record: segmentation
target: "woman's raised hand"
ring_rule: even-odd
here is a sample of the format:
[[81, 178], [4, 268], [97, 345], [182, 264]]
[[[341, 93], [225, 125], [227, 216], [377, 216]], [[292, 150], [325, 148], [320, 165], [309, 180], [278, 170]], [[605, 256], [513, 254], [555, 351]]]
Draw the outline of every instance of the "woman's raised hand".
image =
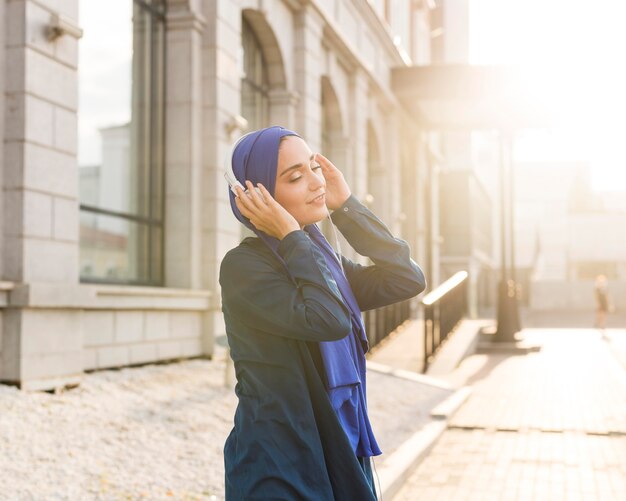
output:
[[326, 204], [329, 209], [334, 210], [342, 206], [346, 200], [350, 197], [351, 191], [341, 171], [336, 167], [325, 157], [321, 154], [317, 152], [315, 159], [322, 167], [322, 172], [326, 182]]
[[261, 192], [261, 195], [255, 190], [254, 186], [250, 181], [246, 181], [246, 185], [248, 189], [246, 194], [240, 187], [236, 186], [237, 195], [235, 198], [236, 205], [242, 214], [258, 229], [273, 237], [282, 240], [285, 236], [293, 231], [301, 229], [295, 218], [275, 200], [262, 184], [256, 184]]

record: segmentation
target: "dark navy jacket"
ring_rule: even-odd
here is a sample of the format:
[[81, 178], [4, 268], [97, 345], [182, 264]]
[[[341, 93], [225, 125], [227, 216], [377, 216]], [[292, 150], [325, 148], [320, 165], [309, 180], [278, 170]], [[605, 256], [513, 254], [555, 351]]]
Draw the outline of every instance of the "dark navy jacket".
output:
[[[224, 319], [237, 379], [235, 391], [239, 399], [232, 430], [224, 447], [227, 500], [351, 500], [367, 501], [375, 498], [325, 392], [325, 376], [318, 346], [318, 342], [337, 340], [349, 334], [351, 329], [350, 312], [344, 304], [322, 255], [303, 230], [289, 233], [280, 243], [278, 250], [292, 277], [260, 238], [247, 238], [237, 247], [228, 252], [222, 261], [220, 273]], [[370, 257], [374, 265], [364, 266], [343, 258], [345, 273], [362, 311], [387, 305], [415, 296], [425, 289], [425, 280], [422, 271], [411, 259], [408, 243], [393, 237], [386, 226], [352, 195], [342, 207], [333, 212], [332, 220], [358, 254]]]

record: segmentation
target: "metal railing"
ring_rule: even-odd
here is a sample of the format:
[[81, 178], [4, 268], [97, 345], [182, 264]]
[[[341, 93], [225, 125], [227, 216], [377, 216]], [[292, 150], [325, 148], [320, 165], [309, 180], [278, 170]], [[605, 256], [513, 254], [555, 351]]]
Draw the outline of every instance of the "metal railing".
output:
[[424, 308], [424, 353], [423, 372], [426, 371], [435, 353], [467, 312], [467, 290], [468, 274], [465, 270], [456, 274], [424, 297], [421, 302]]
[[386, 337], [411, 316], [411, 299], [373, 310], [370, 310], [363, 313], [363, 319], [370, 347], [370, 349], [377, 345], [380, 341]]

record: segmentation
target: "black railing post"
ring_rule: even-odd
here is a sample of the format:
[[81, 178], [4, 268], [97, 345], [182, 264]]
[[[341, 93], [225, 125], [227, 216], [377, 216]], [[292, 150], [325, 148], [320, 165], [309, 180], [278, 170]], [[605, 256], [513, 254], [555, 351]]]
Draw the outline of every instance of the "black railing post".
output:
[[398, 327], [411, 317], [411, 311], [410, 300], [367, 311], [363, 313], [363, 320], [369, 342], [370, 348], [375, 346]]
[[430, 352], [430, 346], [429, 341], [432, 335], [434, 323], [433, 314], [433, 305], [424, 305], [424, 351], [423, 368], [423, 372], [425, 372], [428, 366], [428, 356]]
[[467, 272], [463, 271], [456, 274], [423, 298], [421, 303], [424, 307], [424, 351], [423, 372], [426, 371], [433, 356], [452, 331], [467, 313]]

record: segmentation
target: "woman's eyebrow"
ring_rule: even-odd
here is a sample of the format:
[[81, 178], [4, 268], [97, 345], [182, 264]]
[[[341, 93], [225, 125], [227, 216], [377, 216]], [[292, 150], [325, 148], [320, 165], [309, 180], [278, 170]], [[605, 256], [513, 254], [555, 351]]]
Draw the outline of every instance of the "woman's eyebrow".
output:
[[[299, 164], [295, 164], [285, 169], [279, 176], [280, 177], [286, 173], [294, 169], [300, 168], [304, 165], [301, 163], [297, 163]], [[310, 162], [314, 158], [315, 154], [313, 153], [310, 158]]]

